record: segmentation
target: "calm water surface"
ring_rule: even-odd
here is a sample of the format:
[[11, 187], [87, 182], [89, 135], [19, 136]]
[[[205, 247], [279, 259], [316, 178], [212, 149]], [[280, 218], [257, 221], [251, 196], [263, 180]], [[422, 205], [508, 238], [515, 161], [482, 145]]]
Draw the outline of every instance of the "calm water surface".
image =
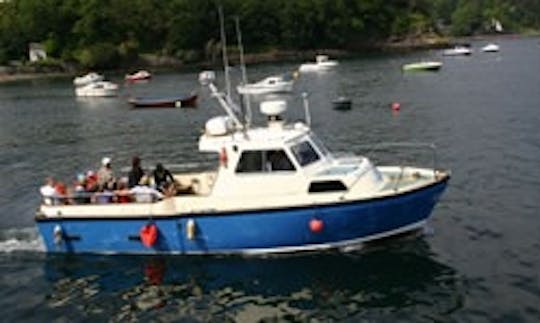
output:
[[[50, 175], [69, 181], [78, 173], [98, 167], [101, 156], [111, 156], [116, 170], [129, 165], [130, 156], [138, 153], [148, 167], [160, 163], [202, 163], [212, 157], [197, 154], [197, 139], [207, 119], [222, 112], [197, 85], [197, 73], [157, 74], [150, 83], [122, 87], [121, 97], [104, 99], [75, 99], [70, 79], [40, 80], [0, 85], [0, 270], [0, 314], [3, 321], [67, 322], [72, 321], [257, 321], [266, 319], [291, 321], [540, 322], [540, 113], [540, 40], [534, 39], [500, 39], [501, 53], [491, 54], [476, 52], [470, 57], [442, 57], [439, 51], [426, 51], [403, 55], [376, 56], [344, 61], [334, 72], [301, 76], [290, 102], [289, 120], [303, 119], [299, 96], [303, 90], [310, 93], [313, 128], [334, 151], [366, 152], [366, 147], [381, 142], [432, 142], [438, 144], [438, 164], [454, 172], [447, 191], [434, 211], [426, 233], [389, 241], [357, 251], [266, 258], [45, 256], [32, 220], [38, 204], [38, 189], [44, 177]], [[134, 111], [125, 103], [128, 95], [172, 95], [198, 90], [202, 96], [198, 110], [169, 109]], [[425, 59], [439, 59], [445, 64], [440, 72], [403, 74], [400, 65]], [[294, 69], [298, 64], [274, 64], [249, 67], [251, 80]], [[354, 99], [352, 111], [332, 110], [330, 100], [342, 94]], [[392, 162], [405, 160], [406, 153], [383, 151], [372, 157], [376, 160]], [[392, 114], [390, 103], [401, 102], [401, 111]], [[417, 154], [418, 162], [430, 166], [430, 159]], [[121, 81], [120, 75], [108, 75], [112, 81]], [[476, 50], [486, 43], [479, 41], [472, 44]]]

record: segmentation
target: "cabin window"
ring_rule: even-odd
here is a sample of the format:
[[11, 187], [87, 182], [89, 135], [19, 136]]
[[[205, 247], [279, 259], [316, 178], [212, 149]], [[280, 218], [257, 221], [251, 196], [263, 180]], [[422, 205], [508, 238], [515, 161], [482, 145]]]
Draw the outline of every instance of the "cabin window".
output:
[[320, 153], [324, 156], [326, 156], [330, 154], [329, 150], [328, 150], [324, 144], [320, 139], [320, 138], [313, 134], [312, 133], [310, 137], [313, 142], [313, 143]]
[[340, 181], [334, 180], [336, 181], [322, 181], [314, 182], [310, 183], [309, 190], [310, 193], [331, 192], [342, 191], [346, 191], [347, 187]]
[[320, 157], [309, 141], [303, 141], [293, 146], [292, 145], [291, 149], [294, 155], [298, 162], [301, 166], [305, 166], [314, 162], [320, 159]]
[[268, 172], [285, 171], [295, 171], [294, 167], [284, 150], [255, 150], [253, 151], [243, 151], [236, 169], [236, 173]]

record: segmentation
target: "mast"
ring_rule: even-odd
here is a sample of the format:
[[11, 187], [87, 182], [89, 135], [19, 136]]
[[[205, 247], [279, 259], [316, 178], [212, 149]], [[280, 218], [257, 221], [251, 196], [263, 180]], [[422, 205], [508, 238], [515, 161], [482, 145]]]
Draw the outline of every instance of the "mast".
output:
[[[237, 15], [235, 18], [235, 22], [237, 38], [237, 43], [239, 51], [240, 59], [240, 63], [242, 78], [242, 84], [244, 85], [248, 84], [246, 66], [245, 67], [244, 53], [239, 18]], [[252, 114], [249, 96], [244, 95], [240, 94], [242, 113], [246, 128], [248, 127], [251, 122]]]
[[227, 48], [225, 30], [224, 23], [223, 10], [221, 4], [218, 8], [220, 24], [220, 34], [222, 46], [222, 55], [224, 67], [225, 79], [226, 91], [227, 99], [231, 102], [231, 87], [230, 76], [229, 74], [230, 70], [227, 53]]
[[247, 75], [244, 58], [244, 52], [242, 42], [242, 37], [239, 22], [239, 18], [237, 15], [235, 18], [235, 22], [237, 38], [238, 46], [240, 57], [240, 63], [241, 67], [242, 79], [243, 84], [247, 84], [248, 83], [247, 79]]

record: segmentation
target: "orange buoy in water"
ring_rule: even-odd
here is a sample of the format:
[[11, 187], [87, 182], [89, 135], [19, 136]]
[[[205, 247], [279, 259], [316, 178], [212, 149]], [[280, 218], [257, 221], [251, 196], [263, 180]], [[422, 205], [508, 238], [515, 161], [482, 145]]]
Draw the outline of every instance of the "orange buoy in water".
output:
[[401, 106], [399, 102], [393, 102], [391, 106], [392, 110], [395, 111], [399, 111]]
[[140, 237], [141, 241], [145, 246], [150, 248], [151, 247], [156, 243], [158, 236], [158, 230], [156, 225], [154, 224], [147, 224], [141, 228], [140, 233]]
[[317, 233], [321, 232], [324, 228], [324, 223], [322, 220], [318, 219], [311, 219], [309, 223], [309, 227], [312, 232]]

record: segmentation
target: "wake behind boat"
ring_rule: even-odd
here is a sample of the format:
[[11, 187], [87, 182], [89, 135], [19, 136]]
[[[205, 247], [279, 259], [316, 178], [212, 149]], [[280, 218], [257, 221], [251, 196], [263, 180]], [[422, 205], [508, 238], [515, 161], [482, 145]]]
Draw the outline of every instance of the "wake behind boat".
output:
[[159, 97], [137, 97], [131, 98], [127, 101], [135, 108], [192, 108], [197, 106], [197, 100], [198, 96], [195, 94], [191, 94], [187, 96]]

